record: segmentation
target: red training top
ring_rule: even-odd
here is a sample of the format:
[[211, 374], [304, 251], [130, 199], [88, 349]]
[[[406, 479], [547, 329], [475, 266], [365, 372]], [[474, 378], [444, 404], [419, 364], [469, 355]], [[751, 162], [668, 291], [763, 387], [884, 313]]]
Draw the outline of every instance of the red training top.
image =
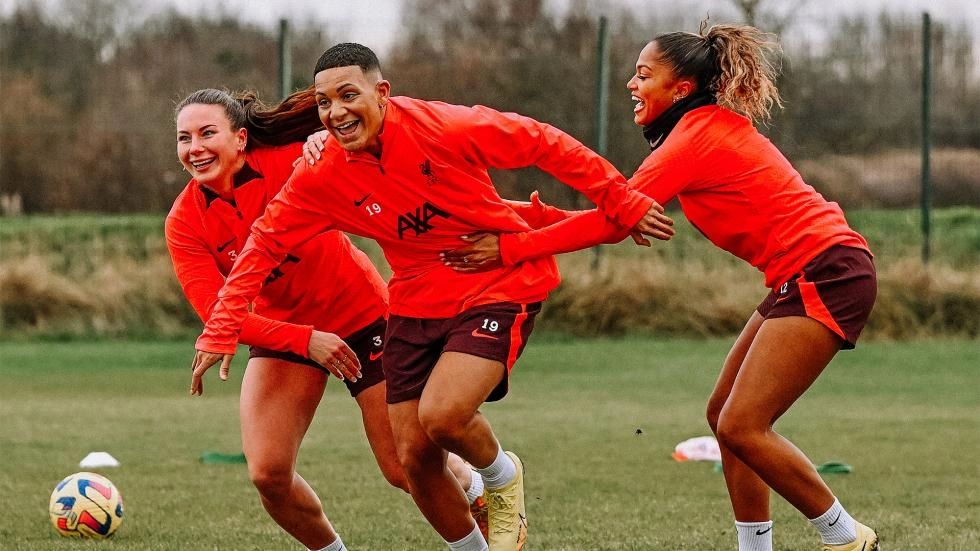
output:
[[[717, 246], [748, 262], [764, 273], [767, 287], [773, 288], [788, 280], [818, 254], [837, 244], [868, 250], [867, 241], [851, 229], [837, 203], [830, 202], [805, 182], [780, 151], [744, 117], [717, 105], [697, 108], [685, 114], [663, 143], [647, 157], [630, 180], [631, 186], [665, 205], [676, 196], [689, 221]], [[617, 226], [595, 211], [574, 214], [558, 224], [532, 232], [500, 236], [501, 254], [505, 264], [581, 249], [603, 242], [619, 242], [629, 233], [623, 227]]]
[[624, 226], [633, 226], [649, 209], [652, 200], [629, 188], [625, 178], [609, 163], [565, 133], [533, 119], [480, 106], [467, 107], [394, 96], [388, 104], [381, 139], [383, 149], [380, 160], [365, 152], [348, 153], [332, 138], [318, 163], [298, 168], [262, 218], [254, 224], [252, 235], [219, 297], [219, 301], [196, 348], [217, 353], [232, 353], [247, 306], [268, 271], [280, 262], [284, 254], [312, 236], [327, 229], [339, 229], [374, 239], [380, 244], [394, 273], [389, 282], [390, 313], [411, 318], [448, 318], [474, 306], [505, 301], [530, 302], [542, 300], [560, 281], [555, 259], [548, 257], [480, 274], [461, 274], [442, 264], [438, 253], [461, 247], [460, 236], [478, 230], [517, 233], [531, 228], [510, 203], [499, 198], [487, 170], [536, 166], [583, 193]]
[[[242, 343], [308, 356], [308, 344], [313, 329], [334, 333], [343, 338], [364, 327], [386, 313], [387, 291], [385, 282], [367, 256], [353, 245], [342, 232], [332, 231], [320, 234], [289, 251], [278, 265], [274, 266], [255, 300], [253, 312], [244, 319], [240, 338]], [[251, 225], [264, 211], [270, 199], [277, 194], [293, 170], [292, 162], [302, 155], [301, 143], [275, 148], [259, 148], [247, 153], [245, 166], [234, 176], [234, 204], [225, 201], [211, 190], [191, 180], [175, 201], [165, 223], [166, 239], [177, 277], [189, 301], [202, 320], [207, 320], [216, 304], [218, 293], [248, 237]]]

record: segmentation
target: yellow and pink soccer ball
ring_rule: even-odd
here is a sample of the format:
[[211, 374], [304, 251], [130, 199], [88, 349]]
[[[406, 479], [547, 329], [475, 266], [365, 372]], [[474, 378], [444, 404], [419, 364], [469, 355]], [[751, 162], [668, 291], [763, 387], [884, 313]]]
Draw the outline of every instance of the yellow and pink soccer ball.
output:
[[51, 496], [49, 504], [50, 521], [61, 536], [92, 539], [104, 539], [113, 535], [123, 521], [123, 504], [121, 495], [113, 483], [104, 476], [89, 472], [78, 472], [63, 479], [55, 488]]

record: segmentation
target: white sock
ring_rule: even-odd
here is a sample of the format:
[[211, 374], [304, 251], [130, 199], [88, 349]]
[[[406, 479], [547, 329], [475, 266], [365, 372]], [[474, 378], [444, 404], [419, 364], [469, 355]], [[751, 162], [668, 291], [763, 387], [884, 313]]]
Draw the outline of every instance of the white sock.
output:
[[816, 518], [809, 520], [820, 534], [823, 544], [840, 545], [855, 541], [857, 537], [854, 519], [844, 509], [838, 500], [835, 497], [835, 501], [828, 511]]
[[487, 543], [480, 531], [479, 527], [475, 526], [472, 532], [460, 540], [453, 542], [446, 542], [450, 550], [455, 551], [489, 551]]
[[471, 469], [471, 482], [469, 487], [465, 492], [467, 500], [471, 505], [475, 502], [477, 498], [481, 497], [484, 491], [484, 482], [482, 476], [477, 472]]
[[498, 450], [497, 455], [493, 462], [489, 466], [482, 468], [478, 468], [474, 466], [474, 470], [481, 475], [486, 488], [491, 489], [497, 489], [503, 487], [516, 478], [517, 472], [515, 463], [505, 453], [498, 443]]
[[339, 535], [335, 541], [319, 550], [310, 550], [313, 551], [348, 551], [341, 539]]
[[735, 522], [738, 540], [738, 547], [739, 551], [773, 551], [772, 540], [772, 530], [773, 524], [771, 520], [763, 522]]

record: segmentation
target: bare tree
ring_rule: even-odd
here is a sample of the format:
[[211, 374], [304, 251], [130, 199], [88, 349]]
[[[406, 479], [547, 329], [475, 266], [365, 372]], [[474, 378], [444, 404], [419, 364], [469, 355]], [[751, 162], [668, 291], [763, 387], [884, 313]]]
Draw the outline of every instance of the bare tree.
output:
[[739, 10], [747, 24], [775, 34], [782, 34], [792, 26], [797, 19], [798, 13], [810, 0], [731, 0], [732, 4]]

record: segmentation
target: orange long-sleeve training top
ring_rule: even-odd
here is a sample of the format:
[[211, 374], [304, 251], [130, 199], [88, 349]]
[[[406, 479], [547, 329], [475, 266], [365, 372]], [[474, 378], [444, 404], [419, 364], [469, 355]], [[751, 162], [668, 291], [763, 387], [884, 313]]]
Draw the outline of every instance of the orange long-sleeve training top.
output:
[[[243, 343], [307, 356], [309, 339], [314, 328], [345, 337], [387, 313], [387, 290], [385, 282], [367, 256], [353, 245], [347, 236], [337, 230], [320, 234], [290, 250], [263, 280], [261, 291], [255, 299], [253, 311], [244, 318], [240, 338]], [[302, 154], [302, 143], [276, 148], [257, 148], [247, 154], [246, 163], [234, 178], [234, 203], [230, 203], [192, 179], [175, 201], [165, 223], [166, 239], [178, 280], [197, 314], [206, 322], [218, 300], [218, 293], [247, 239], [253, 222], [262, 215], [270, 199], [278, 193], [292, 172], [292, 162]]]
[[[868, 250], [866, 240], [848, 225], [842, 210], [806, 183], [781, 152], [744, 117], [720, 106], [711, 105], [694, 109], [684, 115], [662, 144], [647, 157], [630, 180], [631, 186], [664, 205], [676, 197], [687, 219], [714, 244], [751, 264], [764, 274], [766, 286], [772, 288], [788, 280], [818, 254], [837, 244]], [[621, 241], [629, 232], [595, 211], [569, 213], [568, 219], [535, 231], [501, 235], [501, 254], [505, 264], [511, 265], [530, 259], [586, 248], [597, 244]]]

